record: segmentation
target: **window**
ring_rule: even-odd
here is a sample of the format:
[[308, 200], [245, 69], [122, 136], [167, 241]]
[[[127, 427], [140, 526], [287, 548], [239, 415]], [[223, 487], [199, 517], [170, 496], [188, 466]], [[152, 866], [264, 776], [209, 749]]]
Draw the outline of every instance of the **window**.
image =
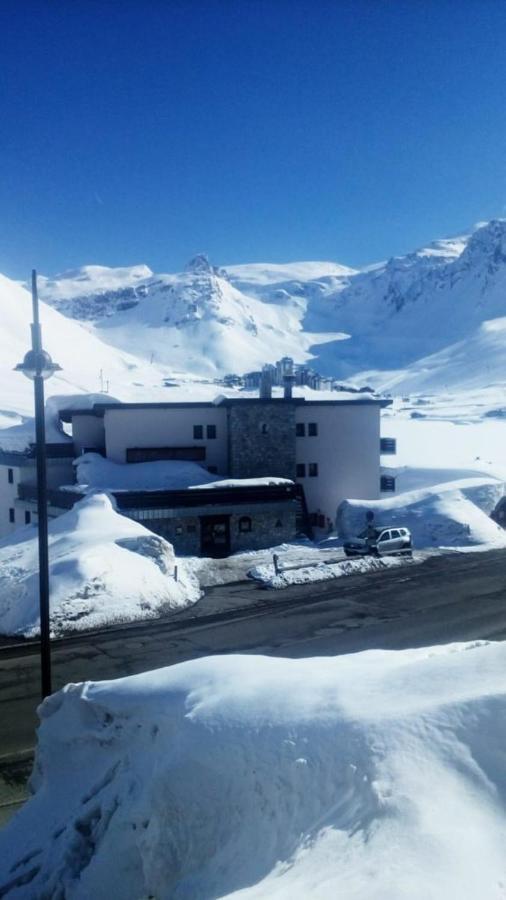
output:
[[392, 438], [385, 438], [380, 438], [380, 452], [383, 454], [396, 454], [396, 439]]
[[195, 533], [197, 529], [195, 524], [191, 524], [187, 525], [187, 533]]
[[252, 521], [250, 517], [244, 516], [239, 519], [239, 532], [241, 533], [252, 532]]
[[306, 475], [306, 468], [305, 464], [299, 463], [296, 466], [296, 477], [299, 478], [304, 478]]
[[309, 477], [317, 477], [318, 475], [318, 464], [316, 463], [309, 463], [308, 470]]
[[199, 446], [193, 445], [189, 447], [135, 448], [127, 448], [126, 455], [126, 459], [127, 463], [145, 462], [163, 460], [186, 460], [201, 461], [206, 459], [206, 449], [205, 445]]
[[13, 484], [14, 480], [14, 473], [12, 468], [8, 468], [8, 482], [9, 484]]
[[178, 524], [175, 528], [175, 534], [177, 535], [181, 535], [183, 532], [183, 526], [179, 525]]
[[25, 511], [24, 517], [25, 519], [25, 524], [31, 524], [31, 512], [29, 511]]
[[15, 512], [14, 508], [9, 508], [9, 522], [11, 523], [15, 523]]
[[203, 429], [203, 425], [194, 425], [193, 428], [193, 439], [196, 440], [202, 440], [204, 435]]
[[297, 437], [301, 437], [305, 436], [305, 423], [296, 423], [296, 435]]
[[380, 483], [380, 490], [383, 492], [395, 492], [395, 477], [389, 476], [381, 476]]
[[309, 422], [311, 423], [308, 423], [308, 435], [311, 436], [317, 436], [318, 434], [318, 423], [313, 422]]
[[389, 540], [390, 538], [390, 532], [386, 531], [387, 532], [382, 533], [380, 537], [378, 542], [385, 542]]
[[392, 539], [397, 539], [401, 536], [399, 530], [392, 530], [391, 535]]
[[216, 425], [212, 424], [208, 424], [210, 425], [207, 425], [207, 438], [210, 439], [216, 439], [217, 435], [217, 432]]

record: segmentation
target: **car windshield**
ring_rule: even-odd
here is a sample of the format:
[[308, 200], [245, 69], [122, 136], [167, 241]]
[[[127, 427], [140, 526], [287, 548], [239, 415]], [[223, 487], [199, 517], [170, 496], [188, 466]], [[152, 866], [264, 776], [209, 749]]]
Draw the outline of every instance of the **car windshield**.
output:
[[373, 538], [377, 538], [380, 533], [378, 529], [373, 528], [373, 529], [367, 528], [360, 533], [359, 533], [358, 537], [362, 539]]

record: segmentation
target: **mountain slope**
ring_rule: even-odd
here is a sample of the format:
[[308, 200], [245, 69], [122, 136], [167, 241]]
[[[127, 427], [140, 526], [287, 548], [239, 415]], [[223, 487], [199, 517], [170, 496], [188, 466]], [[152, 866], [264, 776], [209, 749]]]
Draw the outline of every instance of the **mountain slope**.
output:
[[463, 341], [457, 342], [434, 354], [424, 357], [405, 369], [388, 373], [364, 373], [363, 377], [372, 381], [384, 390], [392, 391], [397, 394], [402, 393], [439, 392], [449, 390], [470, 390], [503, 385], [506, 380], [506, 316], [485, 322]]
[[[465, 338], [485, 321], [506, 314], [506, 221], [493, 221], [480, 227], [472, 235], [449, 241], [441, 241], [406, 257], [392, 259], [383, 265], [363, 272], [351, 279], [349, 286], [327, 298], [333, 306], [333, 318], [352, 338], [339, 347], [340, 371], [355, 371], [362, 365], [379, 368], [389, 368], [403, 366]], [[335, 365], [335, 360], [324, 347], [319, 355], [325, 370]]]
[[313, 365], [323, 373], [347, 378], [364, 369], [402, 369], [473, 335], [483, 322], [506, 315], [506, 220], [496, 220], [478, 226], [471, 234], [435, 242], [408, 255], [357, 271], [332, 262], [301, 262], [281, 265], [262, 263], [217, 269], [202, 256], [196, 257], [182, 274], [155, 275], [146, 266], [118, 269], [90, 266], [43, 281], [41, 296], [67, 316], [86, 321], [103, 341], [175, 369], [209, 377], [230, 372], [242, 373], [287, 354], [301, 362], [313, 357]]
[[65, 315], [94, 323], [95, 332], [104, 340], [119, 348], [127, 347], [136, 354], [183, 371], [212, 376], [229, 371], [241, 372], [258, 367], [280, 355], [292, 355], [301, 360], [308, 358], [308, 347], [317, 340], [331, 340], [335, 335], [316, 335], [304, 333], [301, 326], [306, 307], [295, 297], [287, 296], [282, 303], [266, 303], [254, 296], [247, 296], [232, 284], [225, 271], [211, 266], [204, 256], [195, 257], [182, 274], [154, 276], [146, 267], [137, 266], [132, 269], [107, 270], [102, 267], [87, 267], [77, 273], [67, 273], [52, 281], [46, 279], [42, 286], [42, 296]]
[[[84, 391], [96, 392], [108, 382], [110, 390], [121, 399], [132, 398], [146, 390], [162, 389], [163, 374], [159, 369], [133, 357], [130, 353], [115, 351], [76, 321], [71, 320], [45, 304], [41, 302], [40, 313], [44, 345], [55, 361], [62, 366], [62, 371], [52, 378], [47, 387], [47, 394], [78, 394]], [[26, 289], [0, 274], [0, 376], [2, 387], [0, 406], [0, 425], [19, 422], [19, 414], [33, 416], [33, 384], [21, 374], [12, 370], [20, 362], [31, 345], [30, 326], [32, 319], [31, 297]]]

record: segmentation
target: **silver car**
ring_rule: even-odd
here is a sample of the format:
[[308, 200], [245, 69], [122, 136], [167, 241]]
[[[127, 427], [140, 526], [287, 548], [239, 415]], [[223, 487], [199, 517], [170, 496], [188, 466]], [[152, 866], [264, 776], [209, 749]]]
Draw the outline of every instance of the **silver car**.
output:
[[379, 556], [392, 555], [412, 555], [412, 541], [410, 531], [404, 527], [387, 526], [380, 528], [369, 529], [362, 533], [356, 538], [344, 543], [344, 553], [349, 557], [371, 555]]

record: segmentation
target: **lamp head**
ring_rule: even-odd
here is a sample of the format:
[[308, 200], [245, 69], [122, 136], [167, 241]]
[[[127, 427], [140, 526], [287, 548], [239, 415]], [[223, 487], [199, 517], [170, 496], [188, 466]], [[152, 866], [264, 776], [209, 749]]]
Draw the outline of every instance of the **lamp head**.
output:
[[29, 380], [34, 380], [36, 376], [40, 376], [45, 380], [51, 377], [56, 371], [61, 371], [61, 367], [57, 364], [53, 362], [49, 354], [45, 350], [37, 351], [32, 349], [26, 353], [22, 363], [18, 364], [15, 368], [15, 371], [21, 371]]

